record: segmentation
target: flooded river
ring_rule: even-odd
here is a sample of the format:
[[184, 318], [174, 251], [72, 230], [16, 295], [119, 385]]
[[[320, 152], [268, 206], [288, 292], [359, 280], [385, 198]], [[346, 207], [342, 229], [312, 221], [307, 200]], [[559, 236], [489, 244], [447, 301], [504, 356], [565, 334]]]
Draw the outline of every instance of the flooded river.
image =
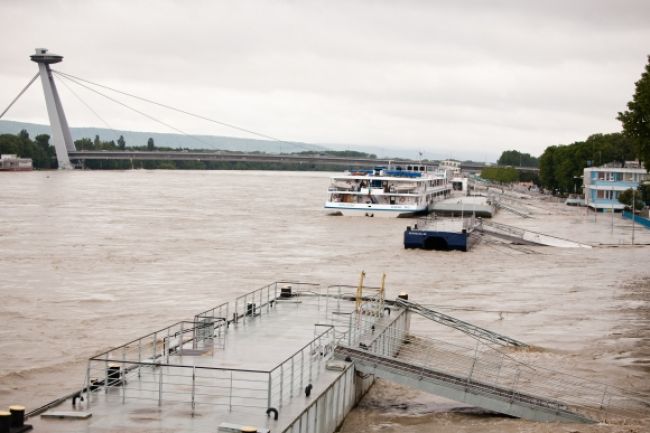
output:
[[[356, 284], [360, 270], [366, 270], [368, 285], [378, 285], [383, 271], [387, 274], [388, 298], [406, 290], [413, 300], [537, 346], [529, 355], [530, 361], [562, 367], [564, 371], [640, 393], [650, 393], [650, 231], [636, 226], [635, 241], [646, 246], [631, 246], [630, 222], [600, 214], [596, 219], [582, 209], [541, 201], [527, 204], [533, 219], [500, 213], [495, 220], [602, 246], [590, 249], [556, 249], [549, 247], [515, 247], [485, 240], [469, 253], [404, 250], [401, 236], [409, 220], [397, 219], [327, 217], [322, 209], [329, 177], [327, 173], [207, 171], [136, 171], [118, 172], [54, 172], [0, 173], [0, 364], [0, 407], [20, 403], [32, 409], [82, 386], [85, 360], [91, 355], [177, 321], [273, 281], [287, 279], [324, 283]], [[343, 432], [529, 432], [633, 432], [650, 431], [649, 416], [617, 423], [573, 426], [544, 425], [491, 415], [380, 380], [343, 425]]]

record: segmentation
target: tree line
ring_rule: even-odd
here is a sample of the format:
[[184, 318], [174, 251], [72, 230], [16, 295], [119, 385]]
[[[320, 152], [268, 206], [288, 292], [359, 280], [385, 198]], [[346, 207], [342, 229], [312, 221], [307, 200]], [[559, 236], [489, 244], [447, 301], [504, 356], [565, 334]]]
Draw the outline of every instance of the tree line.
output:
[[501, 166], [522, 167], [532, 167], [536, 168], [539, 167], [539, 161], [537, 157], [532, 156], [528, 153], [523, 153], [516, 150], [503, 151], [500, 157], [497, 161], [497, 164]]
[[0, 154], [15, 154], [19, 157], [24, 158], [31, 158], [34, 168], [50, 169], [58, 167], [54, 147], [49, 145], [49, 135], [45, 134], [37, 135], [34, 140], [30, 139], [29, 135], [26, 130], [22, 130], [21, 132], [15, 135], [11, 134], [0, 134]]
[[540, 178], [544, 187], [562, 194], [569, 192], [578, 191], [582, 184], [582, 177], [584, 168], [614, 162], [624, 165], [626, 161], [638, 159], [644, 163], [646, 170], [650, 170], [650, 110], [650, 55], [640, 80], [635, 83], [635, 92], [631, 101], [627, 104], [628, 110], [618, 113], [617, 119], [622, 122], [623, 131], [609, 134], [595, 134], [582, 141], [575, 142], [569, 145], [549, 146], [540, 157]]
[[[625, 162], [638, 159], [643, 162], [646, 170], [650, 172], [650, 100], [650, 55], [648, 61], [639, 81], [635, 82], [635, 92], [631, 100], [627, 105], [628, 110], [618, 113], [617, 119], [622, 122], [622, 131], [604, 134], [600, 133], [594, 134], [583, 141], [577, 141], [567, 145], [563, 144], [548, 146], [538, 160], [527, 154], [523, 154], [517, 151], [504, 151], [497, 163], [503, 166], [533, 166], [538, 161], [539, 170], [539, 182], [541, 186], [555, 193], [563, 194], [581, 191], [584, 167], [599, 166], [614, 162], [624, 166]], [[482, 171], [488, 179], [503, 182], [514, 181], [514, 173], [505, 169], [491, 169]], [[648, 193], [642, 192], [643, 199]]]
[[623, 165], [628, 161], [636, 159], [637, 153], [634, 140], [622, 133], [612, 133], [608, 134], [593, 134], [584, 141], [578, 141], [568, 145], [562, 145], [548, 146], [540, 158], [540, 179], [543, 187], [560, 194], [571, 193], [581, 191], [583, 170], [587, 167], [600, 166], [607, 163], [616, 162]]
[[[310, 163], [256, 162], [240, 161], [236, 162], [218, 161], [186, 161], [164, 160], [86, 160], [83, 167], [88, 169], [109, 170], [148, 169], [210, 170], [281, 170], [304, 171], [332, 171], [332, 165]], [[15, 154], [23, 158], [31, 158], [34, 169], [58, 169], [55, 150], [49, 143], [50, 136], [46, 134], [37, 135], [33, 141], [26, 130], [22, 130], [19, 134], [0, 134], [0, 154]], [[84, 138], [74, 141], [76, 148], [81, 151], [187, 151], [191, 149], [181, 148], [157, 147], [153, 138], [148, 138], [146, 146], [128, 146], [122, 135], [116, 140], [103, 141], [97, 134], [94, 139]], [[376, 155], [355, 151], [324, 151], [299, 152], [299, 154], [327, 155], [331, 156], [376, 159]], [[192, 149], [193, 152], [211, 152], [204, 149]], [[238, 154], [244, 152], [229, 151], [228, 153]], [[251, 153], [263, 154], [264, 152], [256, 151]]]

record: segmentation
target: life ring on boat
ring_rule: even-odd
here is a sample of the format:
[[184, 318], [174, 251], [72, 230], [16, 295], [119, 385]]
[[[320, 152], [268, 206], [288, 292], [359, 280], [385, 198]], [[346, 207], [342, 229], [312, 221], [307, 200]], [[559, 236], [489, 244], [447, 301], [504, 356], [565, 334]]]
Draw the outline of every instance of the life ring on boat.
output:
[[405, 202], [405, 198], [403, 197], [402, 196], [399, 200], [399, 203], [403, 203]]

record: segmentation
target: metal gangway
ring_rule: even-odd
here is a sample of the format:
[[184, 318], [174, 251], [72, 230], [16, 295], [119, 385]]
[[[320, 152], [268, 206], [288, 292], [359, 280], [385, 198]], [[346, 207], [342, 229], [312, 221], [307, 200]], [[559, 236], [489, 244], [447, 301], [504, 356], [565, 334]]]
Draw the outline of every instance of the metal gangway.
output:
[[516, 215], [520, 216], [524, 218], [532, 218], [530, 214], [527, 212], [523, 210], [504, 203], [500, 200], [495, 200], [494, 204], [497, 208], [505, 210]]
[[399, 306], [441, 324], [458, 330], [477, 339], [484, 340], [497, 344], [507, 346], [520, 347], [524, 348], [529, 347], [527, 344], [504, 335], [500, 334], [461, 320], [451, 316], [413, 302], [399, 298], [395, 301], [395, 305]]
[[528, 245], [536, 245], [553, 246], [563, 248], [591, 248], [591, 245], [581, 243], [570, 240], [509, 225], [482, 220], [477, 229], [483, 233], [519, 244]]
[[390, 334], [382, 333], [376, 322], [364, 322], [352, 341], [340, 342], [335, 351], [335, 357], [353, 363], [360, 373], [367, 374], [487, 410], [539, 422], [556, 422], [589, 423], [606, 420], [608, 416], [637, 416], [645, 410], [647, 403], [638, 399], [639, 410], [630, 409], [630, 402], [635, 400], [622, 390], [611, 386], [519, 361], [506, 348], [498, 348], [490, 343], [477, 339], [474, 347], [461, 346], [447, 341], [411, 335], [404, 330], [392, 328]]

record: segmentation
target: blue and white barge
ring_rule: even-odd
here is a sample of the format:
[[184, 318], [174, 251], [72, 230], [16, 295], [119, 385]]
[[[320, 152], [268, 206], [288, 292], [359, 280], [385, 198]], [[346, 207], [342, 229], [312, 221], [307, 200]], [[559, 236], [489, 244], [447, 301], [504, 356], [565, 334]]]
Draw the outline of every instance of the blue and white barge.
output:
[[409, 225], [404, 232], [404, 248], [418, 248], [428, 250], [441, 250], [445, 251], [452, 250], [468, 251], [480, 238], [474, 234], [474, 230], [477, 226], [475, 218], [462, 218], [458, 219], [440, 219], [422, 220], [412, 228]]

